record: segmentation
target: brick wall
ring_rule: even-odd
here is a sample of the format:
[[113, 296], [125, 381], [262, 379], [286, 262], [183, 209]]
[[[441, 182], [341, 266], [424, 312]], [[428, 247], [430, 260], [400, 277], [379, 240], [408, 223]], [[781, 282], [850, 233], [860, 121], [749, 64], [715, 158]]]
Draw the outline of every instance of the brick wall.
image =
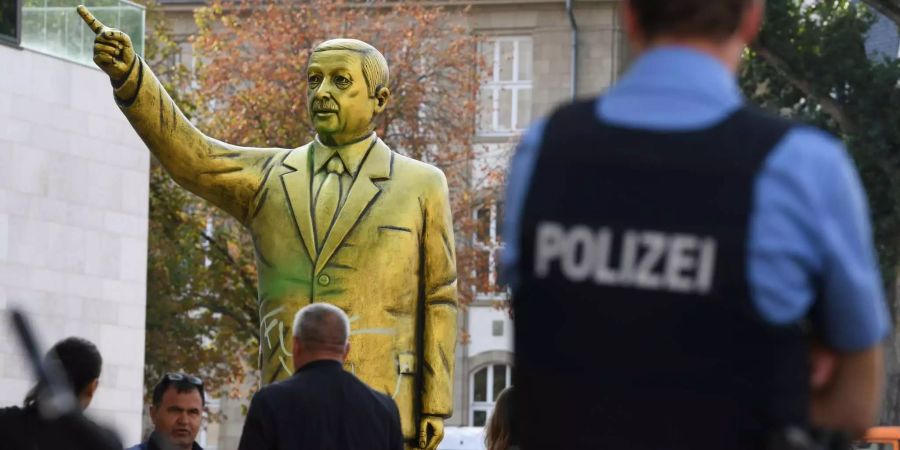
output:
[[16, 304], [28, 312], [45, 348], [67, 336], [80, 336], [97, 344], [104, 359], [100, 387], [88, 413], [116, 427], [127, 445], [140, 439], [145, 325], [149, 153], [115, 105], [107, 77], [98, 70], [45, 55], [0, 45], [0, 156], [0, 315], [0, 405], [20, 404], [32, 382], [6, 321], [6, 308]]

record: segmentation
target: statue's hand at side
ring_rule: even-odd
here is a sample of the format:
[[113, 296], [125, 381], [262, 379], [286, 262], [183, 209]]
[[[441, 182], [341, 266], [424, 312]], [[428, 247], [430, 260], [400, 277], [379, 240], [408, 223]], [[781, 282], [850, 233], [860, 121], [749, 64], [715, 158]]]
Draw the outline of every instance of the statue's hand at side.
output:
[[419, 449], [435, 450], [443, 438], [444, 432], [444, 419], [440, 417], [424, 415], [421, 420], [420, 426]]
[[76, 10], [82, 18], [96, 35], [94, 45], [93, 60], [97, 66], [107, 74], [114, 83], [124, 81], [134, 66], [137, 59], [129, 35], [119, 30], [108, 27], [95, 18], [85, 6], [79, 5]]

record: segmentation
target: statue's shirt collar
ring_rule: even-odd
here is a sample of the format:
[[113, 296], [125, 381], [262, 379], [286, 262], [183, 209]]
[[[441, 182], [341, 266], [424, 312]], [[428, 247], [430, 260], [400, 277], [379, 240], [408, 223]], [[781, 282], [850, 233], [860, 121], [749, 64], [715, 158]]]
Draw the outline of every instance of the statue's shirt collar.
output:
[[351, 176], [355, 177], [365, 157], [367, 151], [377, 137], [374, 132], [367, 137], [359, 141], [349, 144], [341, 146], [328, 146], [322, 143], [317, 135], [313, 144], [313, 174], [317, 173], [332, 158], [335, 153], [339, 155], [346, 168]]

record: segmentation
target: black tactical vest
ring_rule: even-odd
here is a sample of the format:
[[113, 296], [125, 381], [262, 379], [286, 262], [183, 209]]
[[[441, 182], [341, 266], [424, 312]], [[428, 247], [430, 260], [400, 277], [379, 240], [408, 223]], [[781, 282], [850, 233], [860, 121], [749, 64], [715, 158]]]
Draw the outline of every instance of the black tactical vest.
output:
[[747, 282], [747, 237], [755, 180], [767, 155], [792, 126], [744, 107], [713, 127], [697, 131], [658, 132], [607, 125], [596, 119], [596, 100], [563, 107], [549, 118], [523, 211], [520, 235], [519, 284], [514, 292], [516, 405], [520, 423], [519, 436], [524, 449], [638, 449], [695, 450], [762, 449], [768, 434], [792, 425], [807, 426], [809, 402], [807, 338], [800, 323], [777, 327], [766, 324], [754, 309]]

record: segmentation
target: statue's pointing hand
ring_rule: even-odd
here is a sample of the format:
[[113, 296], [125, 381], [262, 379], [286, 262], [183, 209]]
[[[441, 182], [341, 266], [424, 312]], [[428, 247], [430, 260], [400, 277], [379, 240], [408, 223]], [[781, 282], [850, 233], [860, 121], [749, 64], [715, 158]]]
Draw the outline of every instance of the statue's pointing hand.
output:
[[76, 10], [85, 22], [96, 35], [94, 46], [93, 61], [114, 81], [121, 81], [126, 78], [136, 61], [136, 57], [130, 37], [122, 31], [108, 27], [95, 18], [85, 6], [79, 5]]

